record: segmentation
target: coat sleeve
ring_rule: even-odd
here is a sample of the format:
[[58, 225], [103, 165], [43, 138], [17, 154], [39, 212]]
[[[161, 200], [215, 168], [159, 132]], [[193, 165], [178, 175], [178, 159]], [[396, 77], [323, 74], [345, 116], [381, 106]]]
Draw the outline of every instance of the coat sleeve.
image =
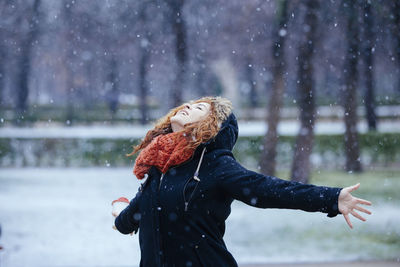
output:
[[123, 234], [129, 234], [133, 232], [136, 234], [139, 228], [139, 224], [141, 216], [141, 214], [139, 210], [139, 203], [141, 192], [140, 190], [136, 195], [130, 202], [128, 206], [115, 218], [115, 225], [118, 231], [122, 233]]
[[243, 167], [232, 156], [223, 156], [216, 170], [218, 178], [219, 185], [223, 192], [234, 199], [239, 200], [249, 205], [261, 208], [272, 208], [299, 209], [310, 212], [315, 212], [317, 211], [327, 213], [329, 217], [334, 217], [338, 214], [341, 214], [338, 208], [338, 197], [342, 188], [319, 186], [297, 182], [284, 180], [273, 176], [268, 176], [251, 171]]

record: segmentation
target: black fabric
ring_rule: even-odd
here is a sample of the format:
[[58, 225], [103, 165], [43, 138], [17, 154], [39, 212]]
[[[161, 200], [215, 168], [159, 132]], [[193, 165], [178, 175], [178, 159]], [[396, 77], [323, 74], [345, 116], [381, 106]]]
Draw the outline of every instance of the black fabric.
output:
[[[249, 205], [260, 208], [274, 208], [297, 209], [312, 212], [317, 211], [327, 213], [329, 217], [333, 217], [340, 213], [338, 209], [338, 198], [341, 188], [334, 188], [318, 186], [283, 180], [276, 177], [260, 174], [246, 169], [237, 162], [231, 152], [236, 142], [238, 135], [238, 129], [236, 117], [232, 113], [222, 125], [221, 129], [215, 139], [199, 146], [190, 160], [168, 170], [159, 185], [161, 174], [156, 167], [151, 167], [146, 181], [128, 207], [116, 218], [115, 223], [118, 230], [124, 234], [139, 230], [139, 240], [141, 252], [140, 266], [237, 266], [236, 262], [224, 243], [225, 222], [231, 211], [231, 204], [234, 199], [242, 201]], [[205, 146], [206, 150], [199, 173], [200, 183], [192, 178], [199, 161], [201, 152]], [[186, 212], [184, 199], [188, 201]]]

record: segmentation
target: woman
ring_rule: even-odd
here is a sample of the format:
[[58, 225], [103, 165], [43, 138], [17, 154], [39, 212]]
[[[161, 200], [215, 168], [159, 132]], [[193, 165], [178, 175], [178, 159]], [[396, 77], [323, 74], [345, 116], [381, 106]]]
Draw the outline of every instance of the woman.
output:
[[139, 230], [139, 240], [141, 252], [140, 266], [237, 266], [236, 261], [227, 249], [223, 239], [225, 228], [225, 221], [231, 212], [231, 203], [235, 199], [259, 208], [276, 208], [299, 209], [311, 212], [319, 211], [327, 213], [330, 218], [342, 213], [351, 229], [350, 214], [361, 220], [366, 221], [355, 210], [371, 214], [368, 210], [361, 208], [359, 204], [372, 205], [369, 201], [353, 197], [350, 193], [358, 188], [359, 184], [345, 188], [334, 188], [304, 184], [280, 179], [272, 176], [268, 176], [245, 169], [234, 158], [232, 150], [238, 137], [238, 126], [229, 100], [219, 97], [204, 97], [173, 109], [164, 117], [159, 120], [154, 129], [150, 130], [140, 144], [133, 149], [132, 155], [142, 149], [135, 162], [134, 173], [138, 179], [145, 179], [136, 195], [122, 212], [114, 212], [116, 228], [123, 234], [135, 233]]

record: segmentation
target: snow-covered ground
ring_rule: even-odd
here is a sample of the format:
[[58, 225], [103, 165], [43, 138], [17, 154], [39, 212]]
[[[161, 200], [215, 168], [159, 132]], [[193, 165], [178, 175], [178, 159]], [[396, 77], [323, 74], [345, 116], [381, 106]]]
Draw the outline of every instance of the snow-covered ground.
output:
[[[132, 170], [128, 168], [68, 168], [59, 169], [0, 169], [0, 222], [3, 231], [0, 242], [4, 249], [0, 254], [0, 267], [25, 266], [137, 266], [140, 258], [138, 236], [125, 236], [112, 229], [111, 200], [121, 196], [131, 197], [136, 193], [139, 183], [132, 174]], [[354, 229], [350, 231], [341, 215], [331, 219], [320, 213], [309, 213], [295, 210], [257, 209], [236, 201], [232, 205], [232, 215], [228, 218], [225, 238], [227, 246], [239, 263], [340, 261], [347, 260], [400, 259], [400, 203], [375, 203], [371, 208], [372, 214], [366, 223], [353, 219]]]
[[[142, 138], [153, 125], [149, 125], [141, 126], [140, 125], [130, 126], [106, 125], [108, 126], [81, 126], [67, 127], [54, 124], [49, 124], [38, 127], [31, 127], [27, 128], [19, 127], [4, 127], [0, 128], [0, 138], [107, 138], [111, 138], [115, 139], [122, 138]], [[244, 137], [249, 136], [257, 136], [264, 135], [268, 128], [265, 122], [259, 121], [239, 121], [239, 135]], [[340, 121], [317, 121], [315, 125], [315, 134], [343, 134], [345, 130], [344, 122]], [[297, 135], [300, 125], [298, 120], [291, 121], [283, 121], [279, 123], [278, 128], [279, 135]], [[400, 132], [400, 120], [386, 120], [378, 122], [378, 132]], [[358, 132], [365, 133], [368, 128], [365, 119], [358, 122]]]

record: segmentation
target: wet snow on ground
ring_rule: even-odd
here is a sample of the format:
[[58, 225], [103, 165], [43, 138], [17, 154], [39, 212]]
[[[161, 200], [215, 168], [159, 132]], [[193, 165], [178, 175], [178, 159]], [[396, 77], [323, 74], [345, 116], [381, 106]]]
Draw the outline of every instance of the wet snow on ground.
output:
[[[4, 267], [19, 266], [126, 266], [138, 265], [140, 258], [140, 252], [137, 235], [131, 236], [122, 235], [112, 229], [111, 200], [121, 196], [133, 197], [136, 192], [139, 184], [129, 168], [108, 168], [68, 169], [0, 169], [0, 223], [2, 227], [0, 242], [4, 249], [0, 254], [0, 265]], [[228, 248], [239, 263], [284, 262], [300, 262], [383, 259], [395, 259], [400, 257], [399, 245], [381, 241], [390, 238], [398, 243], [400, 232], [400, 203], [375, 203], [371, 209], [373, 213], [366, 223], [354, 221], [355, 230], [348, 229], [342, 216], [330, 219], [321, 213], [309, 213], [295, 210], [257, 209], [236, 201], [232, 204], [232, 212], [227, 221], [225, 240]]]

